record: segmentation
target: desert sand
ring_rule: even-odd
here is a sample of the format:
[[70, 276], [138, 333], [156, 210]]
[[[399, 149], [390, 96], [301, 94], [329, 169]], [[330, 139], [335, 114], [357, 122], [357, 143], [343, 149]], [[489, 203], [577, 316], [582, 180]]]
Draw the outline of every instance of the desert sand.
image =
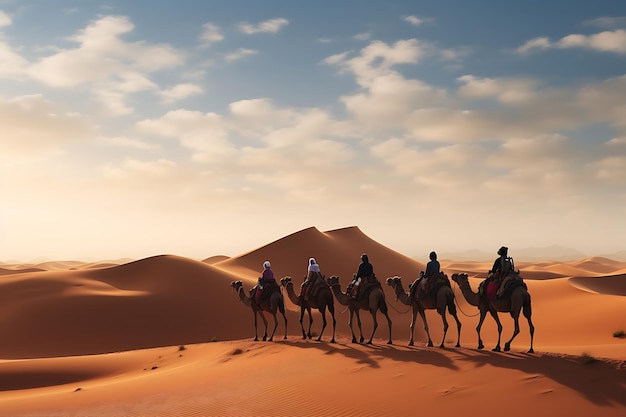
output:
[[[0, 263], [0, 416], [325, 416], [496, 415], [622, 416], [626, 415], [626, 337], [619, 337], [626, 329], [626, 262], [597, 257], [561, 262], [530, 263], [515, 258], [532, 298], [532, 319], [535, 326], [534, 353], [527, 353], [530, 341], [527, 319], [520, 317], [520, 331], [508, 352], [492, 352], [498, 338], [494, 320], [487, 316], [481, 334], [486, 348], [477, 350], [477, 308], [467, 303], [456, 283], [452, 284], [462, 328], [459, 348], [455, 347], [457, 335], [452, 317], [443, 347], [426, 347], [426, 336], [419, 316], [416, 323], [415, 346], [408, 346], [411, 313], [384, 281], [387, 277], [400, 276], [406, 290], [425, 265], [373, 240], [356, 227], [321, 232], [313, 226], [232, 258], [214, 253], [200, 261], [173, 255], [160, 255], [144, 259], [94, 262], [63, 261], [34, 264]], [[270, 260], [276, 278], [291, 276], [297, 288], [305, 276], [308, 257], [316, 257], [324, 276], [337, 275], [343, 291], [359, 265], [361, 253], [367, 253], [383, 288], [392, 323], [392, 345], [387, 345], [388, 327], [381, 313], [372, 345], [352, 343], [347, 308], [335, 300], [336, 343], [331, 343], [331, 322], [319, 341], [302, 339], [298, 308], [285, 296], [288, 338], [281, 319], [273, 341], [254, 341], [253, 311], [239, 300], [229, 283], [240, 279], [246, 291], [255, 284], [264, 260]], [[490, 267], [490, 263], [441, 261], [445, 274], [467, 273], [474, 292]], [[435, 310], [425, 313], [435, 346], [443, 340], [442, 320]], [[503, 343], [513, 335], [513, 321], [508, 313], [501, 313]], [[372, 319], [368, 312], [360, 312], [366, 341], [372, 333]], [[319, 336], [321, 315], [313, 309], [312, 333]]]

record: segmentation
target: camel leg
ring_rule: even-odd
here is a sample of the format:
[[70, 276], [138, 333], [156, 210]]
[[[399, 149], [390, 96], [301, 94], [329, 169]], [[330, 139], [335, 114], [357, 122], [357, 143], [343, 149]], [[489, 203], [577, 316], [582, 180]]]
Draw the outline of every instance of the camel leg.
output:
[[410, 337], [409, 346], [414, 346], [414, 333], [415, 323], [417, 315], [418, 310], [414, 303], [412, 310], [412, 317], [410, 325]]
[[384, 303], [381, 309], [387, 320], [388, 324], [389, 332], [389, 339], [387, 343], [388, 344], [392, 344], [392, 322], [388, 314], [386, 303], [385, 305]]
[[454, 347], [461, 347], [460, 343], [460, 339], [461, 329], [462, 325], [458, 317], [456, 307], [453, 300], [452, 299], [448, 305], [448, 310], [455, 320], [457, 325], [457, 343]]
[[312, 312], [310, 307], [307, 307], [307, 310], [309, 318], [309, 326], [307, 335], [308, 339], [310, 339], [312, 338], [311, 331], [313, 320]]
[[334, 311], [334, 304], [332, 303], [328, 305], [328, 309], [331, 315], [333, 327], [333, 331], [332, 336], [331, 343], [335, 343], [335, 333], [336, 321]]
[[[268, 337], [267, 330], [268, 322], [263, 312], [264, 311], [260, 311], [258, 312], [261, 317], [264, 324], [264, 334], [262, 340], [265, 341], [267, 340], [267, 335]], [[255, 317], [255, 322], [256, 320], [256, 315]], [[256, 328], [256, 325], [255, 326]], [[256, 331], [255, 332], [256, 334]]]
[[439, 313], [441, 316], [443, 324], [443, 337], [441, 343], [439, 347], [442, 348], [444, 347], [445, 338], [449, 327], [446, 316], [445, 308], [441, 311]]
[[254, 321], [255, 335], [254, 341], [258, 341], [258, 333], [257, 316], [257, 312], [253, 310], [254, 317]]
[[483, 349], [484, 347], [483, 340], [482, 342], [481, 335], [481, 329], [486, 316], [486, 311], [481, 309], [480, 312], [479, 322], [476, 328], [477, 333], [478, 337], [478, 349]]
[[351, 330], [352, 336], [352, 343], [357, 343], [357, 340], [354, 332], [352, 323], [354, 312], [354, 310], [350, 309], [350, 314], [348, 324]]
[[514, 331], [510, 339], [506, 342], [504, 347], [504, 351], [510, 351], [510, 346], [515, 337], [519, 334], [520, 330], [519, 323], [519, 312], [517, 313], [511, 313], [512, 318], [513, 316], [514, 324]]
[[284, 319], [284, 323], [285, 331], [283, 339], [287, 340], [287, 319], [286, 317], [284, 303], [281, 302], [278, 307], [279, 311], [282, 315]]
[[364, 339], [362, 331], [362, 323], [360, 317], [360, 312], [358, 307], [355, 311], [356, 316], [357, 318], [357, 322], [359, 330], [360, 336], [359, 343], [363, 343], [364, 341]]
[[278, 326], [278, 322], [277, 315], [276, 311], [274, 311], [273, 310], [272, 315], [274, 319], [274, 328], [268, 340], [273, 342], [273, 338], [276, 330]]
[[529, 326], [530, 334], [530, 348], [527, 353], [534, 353], [533, 342], [534, 336], [534, 332], [535, 328], [532, 322], [531, 314], [532, 316], [530, 304], [529, 302], [528, 307], [524, 306], [524, 316], [527, 318]]
[[368, 343], [371, 344], [376, 330], [378, 326], [376, 315], [378, 308], [386, 318], [388, 323], [389, 333], [389, 338], [387, 344], [392, 344], [392, 322], [388, 314], [388, 309], [384, 299], [382, 293], [380, 297], [374, 303], [370, 302], [370, 305], [376, 305], [376, 307], [370, 309], [374, 322], [374, 326], [370, 340]]
[[373, 338], [376, 330], [378, 326], [376, 314], [377, 312], [377, 308], [373, 308], [369, 310], [373, 320], [373, 328], [371, 336], [367, 344], [372, 344]]
[[532, 311], [530, 294], [528, 294], [528, 299], [524, 302], [523, 307], [523, 315], [527, 318], [529, 326], [530, 336], [530, 347], [527, 353], [534, 353], [533, 343], [534, 335], [534, 331], [535, 329], [532, 320]]
[[424, 328], [428, 338], [427, 346], [432, 348], [433, 344], [429, 331], [429, 327], [426, 318], [425, 311], [422, 307], [419, 311], [419, 313], [422, 319], [424, 326]]
[[509, 341], [504, 344], [504, 351], [507, 352], [512, 349], [511, 348], [511, 344], [515, 338], [519, 333], [519, 313], [521, 308], [510, 311], [512, 312], [511, 313], [511, 317], [513, 317], [513, 321], [515, 325], [515, 327], [513, 331], [513, 334], [509, 340]]
[[322, 329], [321, 329], [319, 337], [318, 336], [317, 341], [321, 341], [322, 337], [322, 336], [327, 325], [326, 314], [326, 307], [323, 303], [322, 305], [319, 309], [320, 312], [322, 317]]
[[502, 325], [499, 318], [497, 311], [493, 310], [490, 310], [490, 313], [496, 322], [498, 331], [498, 339], [496, 347], [495, 347], [491, 350], [495, 352], [500, 352], [501, 350], [501, 341]]
[[302, 337], [302, 339], [306, 339], [307, 337], [306, 333], [304, 329], [303, 320], [305, 311], [305, 307], [303, 306], [301, 306], [300, 315], [299, 321], [301, 325]]

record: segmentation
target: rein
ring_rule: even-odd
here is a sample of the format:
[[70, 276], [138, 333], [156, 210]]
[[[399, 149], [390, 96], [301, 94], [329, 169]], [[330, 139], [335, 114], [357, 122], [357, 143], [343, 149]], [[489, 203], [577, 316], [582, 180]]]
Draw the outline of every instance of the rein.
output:
[[[457, 297], [454, 285], [452, 288], [453, 290], [454, 297], [454, 301], [457, 307], [462, 314], [467, 317], [475, 317], [479, 315], [480, 313], [480, 311], [475, 314], [471, 315], [469, 315], [463, 311], [463, 310], [460, 306], [457, 300]], [[460, 290], [460, 286], [457, 284], [459, 283], [454, 282], [459, 288]]]
[[[403, 312], [395, 308], [395, 307], [393, 304], [389, 303], [388, 305], [398, 313], [402, 314], [406, 314], [411, 310], [412, 306], [413, 305], [409, 304], [407, 310]], [[396, 294], [396, 301], [399, 301], [399, 297], [397, 293]], [[386, 300], [386, 296], [384, 291], [383, 290], [383, 295]], [[395, 293], [395, 289], [394, 287], [394, 291]]]

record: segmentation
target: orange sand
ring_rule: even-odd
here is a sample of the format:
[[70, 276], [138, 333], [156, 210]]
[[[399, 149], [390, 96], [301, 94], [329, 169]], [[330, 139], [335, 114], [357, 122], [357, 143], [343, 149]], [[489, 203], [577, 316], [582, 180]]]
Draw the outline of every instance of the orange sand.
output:
[[[491, 352], [498, 336], [493, 320], [488, 316], [481, 332], [486, 349], [477, 351], [477, 309], [469, 305], [453, 283], [462, 324], [461, 348], [453, 348], [457, 333], [451, 317], [445, 349], [424, 347], [426, 338], [418, 317], [415, 347], [408, 347], [410, 314], [407, 307], [396, 300], [391, 288], [383, 284], [393, 323], [393, 345], [386, 345], [387, 324], [380, 314], [374, 345], [351, 344], [346, 308], [335, 301], [338, 343], [330, 344], [330, 323], [321, 342], [300, 339], [299, 309], [286, 298], [289, 339], [283, 340], [284, 327], [281, 320], [273, 342], [255, 342], [252, 311], [244, 306], [228, 284], [241, 279], [248, 290], [255, 283], [264, 260], [269, 259], [277, 278], [292, 276], [297, 286], [302, 281], [309, 256], [316, 257], [325, 276], [338, 275], [343, 291], [358, 266], [360, 253], [367, 252], [379, 279], [399, 275], [406, 289], [425, 265], [377, 243], [354, 227], [325, 232], [308, 228], [236, 257], [212, 256], [201, 262], [169, 254], [131, 262], [107, 261], [88, 264], [77, 262], [50, 262], [34, 265], [0, 264], [0, 416], [111, 416], [314, 415], [373, 416], [386, 415], [495, 415], [526, 416], [531, 413], [577, 416], [626, 416], [626, 339], [612, 336], [626, 326], [626, 263], [598, 257], [564, 263], [525, 263], [516, 260], [532, 296], [536, 354], [528, 354], [528, 325], [522, 316], [521, 329], [509, 352]], [[490, 263], [445, 261], [441, 263], [445, 273], [466, 272], [475, 291]], [[433, 340], [437, 346], [442, 338], [442, 321], [435, 311], [426, 312]], [[509, 315], [502, 313], [503, 341], [509, 340], [514, 325]], [[364, 336], [371, 335], [371, 316], [362, 311]], [[321, 316], [314, 310], [313, 332], [320, 331]]]

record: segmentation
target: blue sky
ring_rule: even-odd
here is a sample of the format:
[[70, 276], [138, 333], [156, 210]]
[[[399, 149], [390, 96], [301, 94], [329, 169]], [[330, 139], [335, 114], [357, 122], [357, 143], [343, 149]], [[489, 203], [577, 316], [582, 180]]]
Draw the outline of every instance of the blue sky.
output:
[[626, 208], [626, 3], [614, 1], [445, 1], [106, 1], [0, 1], [0, 260], [27, 260], [39, 257], [74, 259], [137, 258], [166, 252], [198, 258], [219, 254], [235, 255], [312, 225], [324, 230], [356, 225], [373, 238], [408, 255], [425, 258], [429, 251], [495, 250], [503, 244], [513, 248], [561, 245], [592, 255], [622, 251]]

